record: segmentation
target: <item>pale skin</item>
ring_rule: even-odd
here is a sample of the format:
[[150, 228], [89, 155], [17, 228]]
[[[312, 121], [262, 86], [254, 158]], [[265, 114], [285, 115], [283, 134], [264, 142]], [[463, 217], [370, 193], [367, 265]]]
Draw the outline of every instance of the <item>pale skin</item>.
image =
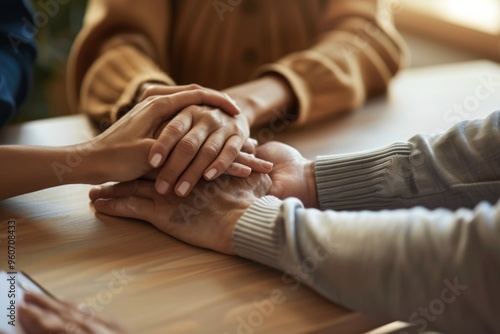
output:
[[[106, 131], [90, 142], [63, 147], [0, 146], [0, 185], [0, 199], [6, 198], [50, 187], [75, 183], [98, 184], [110, 181], [122, 182], [135, 179], [155, 171], [148, 162], [148, 155], [155, 142], [154, 137], [156, 130], [165, 120], [170, 118], [183, 108], [194, 105], [210, 105], [235, 115], [239, 113], [238, 108], [224, 94], [211, 90], [193, 87], [171, 87], [168, 95], [147, 98]], [[228, 166], [227, 172], [232, 175], [243, 177], [249, 174], [248, 168], [261, 172], [270, 172], [272, 165], [241, 152]], [[215, 164], [219, 158], [214, 156]], [[246, 164], [247, 168], [243, 168], [241, 164]]]
[[[108, 185], [92, 189], [90, 195], [98, 216], [104, 220], [106, 215], [139, 219], [149, 222], [164, 232], [183, 241], [196, 246], [210, 249], [230, 255], [236, 254], [232, 244], [232, 236], [236, 223], [246, 209], [260, 197], [270, 194], [281, 198], [298, 197], [306, 206], [318, 208], [313, 162], [302, 157], [298, 151], [282, 143], [270, 142], [257, 148], [257, 156], [275, 163], [273, 170], [269, 175], [254, 173], [245, 179], [224, 176], [214, 181], [208, 182], [203, 180], [197, 184], [191, 194], [185, 197], [180, 197], [173, 194], [161, 195], [156, 191], [154, 181], [138, 180], [112, 185]], [[44, 296], [29, 296], [27, 298], [27, 303], [19, 308], [19, 319], [28, 334], [34, 334], [50, 332], [65, 333], [65, 326], [71, 322], [74, 331], [89, 334], [105, 333], [122, 334], [127, 331], [114, 322], [98, 317], [89, 322], [86, 314], [70, 304]], [[195, 199], [205, 195], [209, 202], [202, 208], [198, 208], [193, 205]]]
[[[241, 114], [234, 117], [230, 117], [219, 109], [202, 106], [191, 106], [179, 112], [162, 131], [152, 148], [148, 158], [152, 167], [163, 166], [157, 178], [155, 187], [159, 193], [164, 194], [173, 189], [178, 196], [187, 196], [199, 179], [204, 178], [209, 181], [221, 175], [235, 158], [249, 137], [250, 128], [265, 125], [276, 116], [276, 112], [283, 113], [293, 113], [295, 109], [295, 97], [287, 82], [278, 76], [267, 76], [227, 89], [223, 92], [229, 95], [241, 109]], [[161, 84], [145, 83], [139, 89], [139, 101], [147, 97], [168, 95], [169, 87]], [[211, 163], [216, 155], [220, 157], [216, 163]]]

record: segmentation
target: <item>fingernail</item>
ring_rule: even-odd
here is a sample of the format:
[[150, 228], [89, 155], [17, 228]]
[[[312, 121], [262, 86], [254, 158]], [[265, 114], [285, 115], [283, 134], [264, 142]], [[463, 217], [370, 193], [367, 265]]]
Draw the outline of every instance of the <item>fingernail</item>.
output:
[[252, 142], [255, 146], [258, 146], [258, 141], [256, 139], [252, 138], [250, 138], [250, 142], [251, 140]]
[[157, 185], [157, 192], [161, 194], [166, 194], [168, 190], [170, 184], [164, 181], [159, 181], [159, 183]]
[[94, 201], [94, 208], [98, 209], [100, 207], [104, 206], [106, 202], [106, 199], [103, 199], [99, 198]]
[[252, 173], [252, 169], [251, 168], [247, 166], [243, 166], [241, 169], [241, 171], [245, 174], [243, 175], [248, 176]]
[[91, 189], [89, 193], [89, 196], [91, 200], [93, 199], [97, 199], [99, 197], [101, 189], [101, 187], [95, 187]]
[[178, 191], [182, 196], [186, 195], [187, 192], [190, 188], [190, 183], [186, 181], [183, 181], [179, 187], [178, 186]]
[[273, 164], [273, 163], [266, 161], [262, 161], [261, 164], [263, 167], [269, 170], [272, 170], [274, 165]]
[[158, 153], [157, 153], [151, 158], [150, 163], [154, 168], [158, 167], [162, 159], [162, 155]]
[[210, 180], [217, 174], [217, 170], [218, 169], [214, 168], [210, 170], [205, 174], [205, 177], [209, 180]]

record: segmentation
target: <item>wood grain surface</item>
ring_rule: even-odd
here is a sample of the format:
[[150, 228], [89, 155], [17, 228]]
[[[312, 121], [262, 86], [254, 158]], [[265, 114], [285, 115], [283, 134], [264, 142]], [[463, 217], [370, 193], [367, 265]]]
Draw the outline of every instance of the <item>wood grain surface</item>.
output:
[[[89, 185], [72, 185], [53, 188], [5, 200], [0, 202], [0, 268], [5, 269], [7, 261], [5, 247], [8, 219], [16, 220], [17, 269], [25, 271], [56, 297], [80, 304], [93, 314], [113, 317], [119, 320], [133, 333], [361, 333], [385, 323], [382, 319], [376, 320], [346, 310], [326, 300], [305, 286], [292, 283], [279, 272], [241, 258], [222, 255], [187, 245], [162, 233], [145, 222], [96, 216], [88, 198]], [[416, 132], [445, 129], [453, 125], [449, 109], [473, 96], [483, 76], [493, 75], [498, 85], [496, 93], [481, 101], [476, 109], [459, 117], [466, 118], [484, 117], [500, 105], [500, 67], [491, 62], [474, 62], [435, 68], [403, 72], [394, 82], [387, 98], [376, 99], [363, 108], [335, 119], [295, 131], [278, 131], [264, 136], [262, 130], [256, 132], [259, 140], [278, 139], [297, 147], [308, 158], [321, 154], [343, 153], [374, 148], [408, 138]], [[0, 144], [65, 145], [85, 140], [95, 133], [91, 125], [82, 115], [64, 117], [27, 123], [6, 129], [0, 136]]]

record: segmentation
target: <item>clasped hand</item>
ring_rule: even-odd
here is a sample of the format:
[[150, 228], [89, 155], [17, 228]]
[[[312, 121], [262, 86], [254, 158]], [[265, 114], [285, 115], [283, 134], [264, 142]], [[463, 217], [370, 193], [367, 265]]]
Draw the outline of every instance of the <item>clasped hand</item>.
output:
[[226, 94], [196, 86], [163, 87], [164, 95], [143, 96], [142, 101], [112, 126], [92, 141], [92, 150], [94, 162], [92, 175], [97, 175], [90, 183], [96, 184], [111, 181], [129, 181], [150, 174], [157, 176], [156, 190], [164, 195], [176, 183], [175, 192], [180, 196], [188, 195], [193, 185], [203, 176], [209, 181], [224, 173], [242, 177], [247, 176], [253, 171], [265, 173], [272, 171], [272, 164], [240, 151], [246, 142], [246, 149], [252, 153], [255, 149], [255, 145], [241, 128], [238, 122], [245, 122], [237, 119], [238, 109]]
[[[225, 105], [226, 109], [203, 106], [193, 104], [183, 109], [171, 119], [164, 123], [150, 152], [149, 159], [151, 166], [161, 169], [156, 178], [156, 188], [158, 192], [164, 194], [173, 188], [178, 196], [187, 196], [194, 185], [203, 177], [207, 180], [212, 180], [224, 173], [235, 176], [246, 177], [253, 171], [266, 173], [272, 171], [272, 164], [257, 159], [253, 156], [241, 152], [242, 148], [250, 153], [254, 153], [255, 145], [254, 140], [249, 140], [249, 127], [247, 119], [243, 116], [235, 106]], [[155, 84], [148, 84], [143, 90], [139, 100], [143, 100], [157, 96], [172, 96], [172, 87]], [[225, 97], [230, 104], [234, 103], [228, 95], [202, 88], [197, 85], [190, 85], [190, 89], [217, 94]]]
[[[113, 166], [98, 184], [112, 180], [124, 183], [93, 189], [90, 194], [96, 210], [102, 214], [146, 220], [165, 232], [190, 244], [230, 254], [234, 253], [231, 242], [231, 235], [237, 221], [248, 207], [260, 197], [270, 194], [280, 198], [297, 197], [307, 206], [317, 206], [313, 166], [311, 162], [303, 158], [298, 151], [286, 145], [274, 142], [255, 148], [254, 144], [249, 144], [258, 157], [240, 152], [247, 135], [243, 127], [246, 122], [237, 120], [238, 109], [225, 94], [195, 86], [181, 87], [155, 87], [151, 90], [146, 90], [137, 106], [99, 137], [97, 143], [103, 147], [99, 151], [105, 162], [103, 166]], [[246, 177], [237, 178], [221, 175], [225, 171], [232, 175]], [[234, 167], [242, 164], [250, 167], [254, 173], [243, 167]], [[174, 188], [175, 192], [167, 190]]]

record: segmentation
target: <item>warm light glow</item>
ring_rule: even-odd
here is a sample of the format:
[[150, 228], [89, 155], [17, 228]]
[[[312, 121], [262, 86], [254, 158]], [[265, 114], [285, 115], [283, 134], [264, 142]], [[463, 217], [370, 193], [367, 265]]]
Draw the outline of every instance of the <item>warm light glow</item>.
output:
[[495, 35], [500, 33], [500, 0], [400, 0], [412, 7], [428, 11], [445, 19], [461, 25], [465, 25], [475, 29], [487, 32]]

